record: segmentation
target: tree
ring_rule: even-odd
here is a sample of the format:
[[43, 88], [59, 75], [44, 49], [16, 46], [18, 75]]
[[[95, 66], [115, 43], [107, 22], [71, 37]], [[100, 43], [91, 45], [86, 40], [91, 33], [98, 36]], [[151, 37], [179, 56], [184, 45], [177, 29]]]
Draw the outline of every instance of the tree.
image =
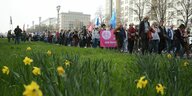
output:
[[[192, 15], [192, 0], [180, 0], [176, 3], [182, 7], [177, 7], [179, 6], [175, 7], [176, 11], [180, 13], [182, 15], [182, 19], [183, 23], [187, 26], [190, 18]], [[178, 11], [179, 10], [181, 11]]]
[[141, 22], [144, 14], [145, 8], [145, 6], [146, 2], [141, 2], [144, 0], [139, 0], [139, 1], [135, 3], [135, 7], [130, 7], [129, 9], [133, 10], [137, 15], [139, 19], [140, 23]]
[[51, 31], [55, 30], [54, 29], [53, 25], [48, 25], [50, 26], [44, 25], [40, 25], [42, 26], [36, 25], [35, 24], [35, 28], [31, 28], [33, 27], [27, 29], [27, 32], [42, 32], [46, 30]]
[[168, 5], [167, 0], [146, 0], [146, 3], [147, 1], [150, 5], [151, 7], [151, 14], [154, 19], [159, 22], [162, 20], [165, 21], [166, 20], [166, 16], [167, 6]]

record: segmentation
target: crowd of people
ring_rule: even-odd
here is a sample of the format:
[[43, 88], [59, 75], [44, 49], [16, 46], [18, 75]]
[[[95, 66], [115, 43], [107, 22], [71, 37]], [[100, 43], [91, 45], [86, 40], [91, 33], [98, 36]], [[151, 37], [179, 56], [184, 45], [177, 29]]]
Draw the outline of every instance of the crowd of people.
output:
[[147, 16], [143, 18], [143, 22], [142, 20], [139, 25], [134, 25], [133, 23], [129, 24], [129, 26], [119, 23], [115, 29], [112, 29], [112, 27], [107, 27], [104, 23], [103, 25], [102, 23], [100, 27], [95, 27], [92, 31], [88, 30], [89, 29], [84, 26], [81, 30], [60, 30], [60, 32], [51, 32], [47, 30], [44, 32], [40, 34], [33, 34], [23, 31], [17, 26], [14, 31], [14, 35], [9, 31], [7, 36], [8, 38], [9, 43], [12, 36], [15, 40], [15, 44], [19, 44], [20, 43], [20, 39], [24, 42], [28, 40], [29, 41], [33, 40], [34, 41], [38, 41], [38, 40], [50, 43], [54, 43], [67, 46], [73, 46], [77, 47], [78, 46], [82, 48], [92, 47], [95, 48], [100, 47], [100, 35], [101, 37], [100, 31], [103, 30], [114, 30], [113, 32], [115, 35], [116, 40], [117, 44], [117, 47], [112, 49], [116, 49], [122, 52], [127, 52], [131, 53], [136, 52], [140, 52], [143, 54], [149, 53], [161, 54], [166, 52], [167, 53], [171, 53], [175, 54], [176, 57], [182, 57], [186, 53], [188, 59], [190, 56], [190, 49], [188, 35], [190, 30], [188, 30], [184, 24], [181, 24], [178, 28], [174, 29], [174, 25], [167, 27], [164, 26], [164, 21], [162, 20], [158, 23], [159, 22], [154, 22], [150, 25], [148, 16]]
[[168, 28], [167, 29], [164, 25], [164, 21], [162, 20], [159, 22], [161, 23], [153, 22], [150, 27], [150, 25], [148, 21], [149, 17], [146, 16], [140, 24], [139, 27], [139, 33], [141, 38], [142, 44], [142, 54], [148, 53], [146, 52], [152, 53], [152, 52], [160, 54], [163, 52], [174, 53], [176, 57], [183, 57], [183, 56], [186, 52], [187, 58], [189, 58], [190, 52], [189, 39], [189, 35], [190, 31], [189, 28], [185, 28], [187, 27], [183, 24], [181, 24], [178, 28], [174, 30], [174, 26], [172, 25]]
[[26, 42], [27, 41], [31, 41], [32, 39], [32, 34], [25, 32], [27, 31], [22, 31], [21, 27], [20, 29], [19, 26], [17, 26], [14, 30], [14, 34], [13, 32], [12, 34], [10, 29], [7, 34], [8, 42], [11, 42], [11, 38], [15, 43], [16, 44], [20, 44], [21, 41]]

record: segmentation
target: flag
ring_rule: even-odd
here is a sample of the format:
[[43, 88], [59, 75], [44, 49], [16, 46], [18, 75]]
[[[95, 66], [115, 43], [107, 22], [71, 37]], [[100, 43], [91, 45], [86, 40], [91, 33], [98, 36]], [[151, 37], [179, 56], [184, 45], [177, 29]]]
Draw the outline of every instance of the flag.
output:
[[92, 32], [93, 28], [93, 25], [91, 23], [88, 28], [88, 31]]
[[113, 11], [112, 16], [110, 20], [110, 24], [112, 28], [115, 28], [116, 26], [116, 13], [114, 12]]
[[12, 17], [10, 15], [10, 23], [12, 26]]
[[96, 19], [96, 24], [94, 25], [99, 26], [100, 22], [99, 23], [99, 18]]

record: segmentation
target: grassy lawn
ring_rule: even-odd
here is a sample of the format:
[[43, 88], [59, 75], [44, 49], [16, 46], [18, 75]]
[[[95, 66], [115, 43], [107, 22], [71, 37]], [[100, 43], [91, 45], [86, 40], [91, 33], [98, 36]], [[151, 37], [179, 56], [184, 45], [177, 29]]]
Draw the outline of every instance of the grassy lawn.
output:
[[26, 52], [26, 48], [29, 47], [31, 47], [33, 51], [42, 51], [47, 52], [49, 50], [56, 54], [66, 54], [79, 55], [81, 59], [99, 59], [110, 60], [114, 61], [114, 62], [119, 64], [123, 63], [124, 64], [130, 62], [131, 62], [131, 55], [125, 54], [123, 54], [114, 50], [106, 49], [95, 48], [97, 49], [89, 48], [87, 48], [71, 47], [59, 45], [45, 43], [43, 42], [33, 42], [29, 43], [29, 42], [18, 44], [20, 45], [15, 45], [13, 41], [10, 43], [6, 42], [8, 41], [4, 39], [0, 39], [0, 44], [1, 44], [0, 48], [1, 52], [0, 55], [4, 57], [3, 60], [7, 58], [16, 54], [21, 54]]
[[[0, 51], [1, 49], [0, 56], [0, 65], [1, 69], [4, 66], [8, 66], [10, 70], [12, 70], [15, 76], [15, 73], [21, 75], [27, 75], [31, 74], [25, 71], [25, 66], [24, 66], [23, 59], [27, 56], [35, 57], [33, 58], [34, 63], [38, 63], [41, 61], [37, 61], [34, 58], [38, 59], [44, 59], [44, 57], [38, 56], [36, 55], [45, 54], [46, 54], [48, 50], [50, 50], [54, 56], [51, 58], [49, 58], [52, 63], [61, 62], [62, 64], [62, 60], [64, 63], [65, 58], [71, 59], [71, 61], [73, 61], [72, 57], [76, 57], [79, 59], [75, 61], [81, 64], [81, 66], [88, 68], [86, 66], [90, 67], [89, 63], [99, 67], [100, 68], [105, 67], [107, 67], [106, 69], [108, 70], [108, 67], [112, 73], [114, 74], [110, 74], [116, 77], [114, 81], [118, 81], [120, 79], [121, 82], [122, 74], [127, 70], [124, 68], [134, 63], [134, 59], [135, 58], [130, 55], [123, 53], [121, 53], [115, 50], [104, 49], [96, 48], [98, 49], [89, 48], [69, 47], [41, 42], [27, 42], [23, 43], [23, 42], [18, 45], [15, 45], [13, 41], [9, 44], [6, 39], [0, 39]], [[16, 94], [18, 91], [18, 96], [20, 96], [24, 90], [22, 85], [13, 81], [16, 77], [13, 76], [11, 79], [13, 80], [6, 80], [8, 77], [5, 79], [0, 79], [4, 82], [1, 83], [7, 82], [8, 83], [3, 85], [6, 86], [11, 86], [13, 85], [9, 82], [14, 83], [15, 88], [12, 89], [12, 92], [9, 93], [8, 89], [4, 89], [2, 85], [0, 90], [4, 90], [3, 95], [4, 93], [4, 96], [8, 95], [13, 94], [16, 96]], [[25, 84], [29, 84], [32, 80], [30, 79], [35, 78], [32, 76], [28, 78], [30, 78], [29, 80], [31, 81], [24, 81], [20, 79], [24, 78], [22, 79], [27, 78], [29, 77], [25, 77], [19, 76], [19, 82], [21, 82]], [[26, 47], [31, 47], [32, 51], [30, 52], [26, 51]], [[103, 68], [103, 71], [102, 69], [98, 69], [96, 70], [101, 71], [100, 75], [101, 73], [106, 70]], [[3, 74], [0, 74], [0, 78], [3, 77], [7, 77]], [[116, 83], [119, 85], [117, 86], [122, 86], [121, 83]], [[52, 60], [56, 58], [60, 60], [61, 61], [54, 60]], [[85, 66], [82, 64], [86, 63]], [[23, 74], [22, 72], [26, 72], [26, 73]], [[37, 65], [39, 64], [35, 64], [33, 65]], [[57, 67], [56, 65], [53, 67]], [[46, 96], [47, 96], [48, 92], [47, 95], [45, 92]], [[31, 69], [29, 68], [28, 68], [26, 69]]]
[[[51, 44], [40, 42], [31, 42], [21, 43], [20, 45], [16, 45], [12, 42], [8, 43], [6, 39], [0, 39], [0, 66], [1, 70], [0, 75], [0, 96], [19, 96], [23, 95], [28, 96], [47, 96], [159, 96], [163, 95], [168, 96], [192, 96], [192, 83], [191, 85], [192, 77], [192, 69], [191, 60], [179, 59], [173, 58], [172, 54], [167, 54], [159, 55], [153, 54], [145, 55], [135, 54], [131, 55], [126, 53], [121, 53], [115, 50], [103, 49], [98, 48], [96, 49], [90, 48], [68, 47], [59, 45]], [[26, 50], [29, 46], [31, 50]], [[24, 60], [27, 56], [29, 60]], [[47, 54], [48, 50], [52, 53]], [[8, 68], [3, 68], [6, 66]]]

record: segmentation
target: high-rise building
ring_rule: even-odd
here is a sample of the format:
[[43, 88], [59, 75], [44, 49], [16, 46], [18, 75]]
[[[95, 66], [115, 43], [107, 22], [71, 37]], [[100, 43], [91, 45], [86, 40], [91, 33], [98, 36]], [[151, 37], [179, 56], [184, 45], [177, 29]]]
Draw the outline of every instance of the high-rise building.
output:
[[[146, 4], [148, 3], [145, 3], [145, 0], [112, 0], [106, 0], [106, 16], [108, 16], [109, 17], [110, 8], [112, 8], [116, 10], [117, 23], [120, 22], [124, 24], [128, 24], [133, 23], [138, 24], [139, 22], [138, 13], [137, 15], [135, 11], [138, 10], [138, 7], [142, 7], [145, 8], [142, 13], [144, 15], [142, 16], [149, 15], [149, 13], [147, 12], [149, 12], [151, 8]], [[112, 6], [114, 7], [111, 7], [111, 1], [112, 1]], [[141, 6], [138, 6], [139, 5]]]
[[110, 18], [112, 14], [111, 15], [112, 11], [112, 7], [111, 9], [112, 5], [111, 7], [112, 0], [106, 0], [105, 9], [105, 14], [107, 18]]
[[113, 9], [115, 9], [114, 6], [114, 0], [106, 0], [105, 3], [105, 14], [106, 18], [105, 19], [105, 23], [109, 23], [110, 19], [111, 18]]

